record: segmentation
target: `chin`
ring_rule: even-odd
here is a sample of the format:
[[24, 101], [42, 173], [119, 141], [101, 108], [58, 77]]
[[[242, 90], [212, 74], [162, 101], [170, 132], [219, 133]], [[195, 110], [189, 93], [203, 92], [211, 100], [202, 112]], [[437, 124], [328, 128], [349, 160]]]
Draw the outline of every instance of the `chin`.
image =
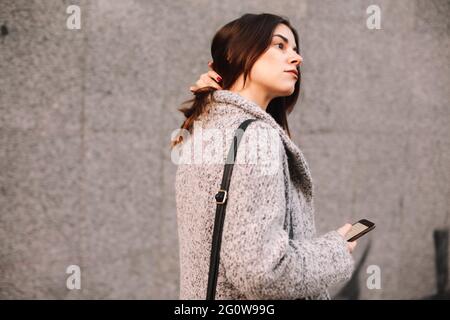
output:
[[295, 90], [295, 87], [293, 86], [289, 88], [285, 88], [287, 89], [281, 91], [278, 96], [280, 96], [284, 97], [289, 96], [293, 94]]
[[284, 97], [292, 95], [295, 91], [295, 86], [293, 85], [288, 85], [288, 86], [273, 88], [270, 90], [273, 94], [271, 95], [276, 98], [277, 97]]

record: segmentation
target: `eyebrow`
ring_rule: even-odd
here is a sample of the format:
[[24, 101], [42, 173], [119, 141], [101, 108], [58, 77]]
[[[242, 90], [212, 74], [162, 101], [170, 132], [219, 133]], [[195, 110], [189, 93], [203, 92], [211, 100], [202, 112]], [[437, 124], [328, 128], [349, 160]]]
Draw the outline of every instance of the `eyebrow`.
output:
[[[278, 34], [274, 34], [276, 35], [273, 35], [273, 37], [277, 36], [283, 39], [284, 42], [289, 44], [289, 42], [287, 38], [282, 35]], [[297, 47], [292, 48], [296, 51], [297, 51]]]

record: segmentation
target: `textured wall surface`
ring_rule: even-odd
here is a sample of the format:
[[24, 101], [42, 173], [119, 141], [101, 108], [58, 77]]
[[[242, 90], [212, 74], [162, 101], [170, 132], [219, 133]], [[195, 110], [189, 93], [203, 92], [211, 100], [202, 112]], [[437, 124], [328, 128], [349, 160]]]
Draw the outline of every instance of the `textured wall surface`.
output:
[[[344, 288], [333, 288], [332, 293], [339, 298], [379, 299], [424, 298], [437, 293], [437, 264], [441, 277], [440, 296], [448, 296], [448, 231], [450, 227], [450, 193], [449, 20], [450, 5], [448, 1], [265, 1], [212, 1], [198, 0], [165, 2], [137, 0], [105, 1], [56, 1], [0, 0], [0, 298], [110, 299], [176, 299], [178, 295], [178, 246], [174, 191], [175, 165], [171, 162], [169, 145], [170, 133], [180, 125], [183, 116], [176, 110], [181, 102], [191, 97], [188, 88], [207, 69], [211, 38], [219, 27], [245, 13], [269, 12], [288, 16], [299, 32], [303, 59], [303, 95], [289, 119], [294, 141], [302, 148], [310, 164], [316, 192], [316, 222], [321, 233], [361, 218], [367, 218], [377, 223], [376, 231], [360, 240], [355, 258], [362, 263], [360, 270]], [[366, 27], [366, 7], [375, 3], [381, 7], [381, 30], [371, 30]], [[66, 267], [75, 264], [81, 268], [81, 290], [69, 290], [66, 286]], [[66, 7], [77, 3], [81, 9], [81, 30], [68, 30]], [[366, 267], [377, 264], [381, 271], [381, 290], [368, 290]]]

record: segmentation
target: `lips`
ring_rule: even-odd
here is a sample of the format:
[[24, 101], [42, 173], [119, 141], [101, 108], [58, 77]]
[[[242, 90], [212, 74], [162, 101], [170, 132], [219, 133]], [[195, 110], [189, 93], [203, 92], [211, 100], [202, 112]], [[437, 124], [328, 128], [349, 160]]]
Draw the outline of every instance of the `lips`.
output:
[[298, 71], [296, 70], [287, 70], [289, 71], [284, 71], [286, 72], [294, 74], [298, 79]]

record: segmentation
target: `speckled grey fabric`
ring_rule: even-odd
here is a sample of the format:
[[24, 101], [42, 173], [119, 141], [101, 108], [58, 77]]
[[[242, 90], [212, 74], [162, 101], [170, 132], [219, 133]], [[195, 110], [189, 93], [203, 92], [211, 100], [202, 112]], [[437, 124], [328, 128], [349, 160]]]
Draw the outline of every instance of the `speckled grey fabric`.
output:
[[[236, 93], [225, 90], [216, 90], [207, 110], [197, 121], [192, 133], [178, 149], [180, 157], [175, 180], [180, 264], [180, 299], [205, 299], [207, 284], [212, 235], [216, 208], [214, 196], [219, 189], [226, 157], [234, 131], [243, 120], [251, 118], [258, 119], [249, 125], [243, 136], [238, 151], [229, 189], [224, 226], [216, 299], [330, 299], [327, 288], [350, 278], [354, 268], [354, 261], [347, 249], [345, 240], [334, 230], [320, 236], [316, 236], [314, 217], [313, 186], [309, 167], [301, 151], [272, 117], [256, 104]], [[194, 161], [194, 150], [200, 150], [207, 154], [215, 150], [222, 161]], [[251, 146], [256, 146], [256, 162], [249, 161], [248, 154], [252, 152]], [[203, 143], [196, 143], [196, 138], [203, 136]], [[211, 129], [215, 129], [214, 134], [208, 133]], [[273, 134], [260, 134], [267, 131]], [[268, 145], [270, 150], [263, 148]]]

